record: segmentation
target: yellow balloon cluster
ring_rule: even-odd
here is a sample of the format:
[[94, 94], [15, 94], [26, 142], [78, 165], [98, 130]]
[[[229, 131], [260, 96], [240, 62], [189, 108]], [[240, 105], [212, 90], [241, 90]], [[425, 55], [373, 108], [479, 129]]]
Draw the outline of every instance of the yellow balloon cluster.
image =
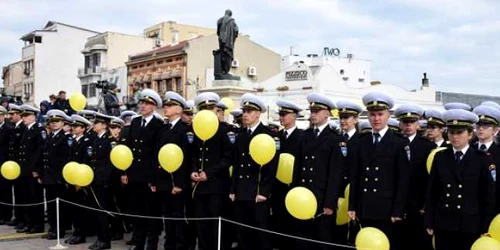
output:
[[338, 208], [336, 220], [336, 224], [339, 225], [344, 225], [348, 223], [349, 222], [348, 211], [348, 199], [343, 198], [339, 198], [338, 201]]
[[76, 93], [71, 94], [69, 98], [69, 103], [72, 109], [76, 111], [80, 111], [84, 109], [86, 105], [86, 97], [81, 93], [76, 92]]
[[251, 141], [249, 147], [249, 151], [252, 158], [255, 162], [262, 166], [270, 162], [273, 158], [276, 152], [276, 144], [273, 138], [266, 134], [259, 134], [254, 137]]
[[175, 144], [171, 143], [164, 145], [160, 150], [158, 154], [158, 158], [159, 162], [163, 169], [165, 169], [167, 172], [172, 173], [178, 170], [182, 164], [183, 162], [184, 157], [183, 152], [179, 146]]
[[312, 192], [308, 189], [304, 187], [295, 187], [288, 192], [285, 199], [285, 203], [287, 210], [291, 215], [297, 219], [302, 220], [308, 220], [314, 218], [317, 211], [317, 202], [316, 198]]
[[14, 161], [7, 161], [3, 163], [0, 169], [0, 171], [3, 177], [8, 180], [13, 180], [17, 179], [20, 175], [21, 171], [21, 169], [18, 163]]
[[225, 97], [221, 99], [221, 103], [222, 102], [229, 108], [227, 109], [226, 109], [224, 113], [226, 114], [224, 115], [229, 115], [232, 110], [234, 106], [234, 102], [229, 97]]
[[495, 217], [494, 218], [491, 222], [489, 227], [488, 234], [493, 238], [499, 241], [500, 241], [500, 214]]
[[390, 245], [389, 241], [387, 237], [383, 232], [376, 228], [370, 227], [365, 228], [361, 229], [356, 237], [355, 244], [358, 249], [381, 250], [390, 250]]
[[474, 243], [471, 248], [471, 250], [500, 250], [500, 242], [497, 240], [493, 238], [486, 236], [482, 236], [484, 237], [481, 237], [477, 240]]
[[195, 115], [193, 119], [193, 129], [197, 137], [201, 139], [202, 141], [206, 141], [214, 136], [218, 129], [219, 123], [219, 121], [216, 115], [212, 111], [206, 110], [202, 110]]
[[441, 147], [439, 148], [433, 149], [428, 156], [426, 163], [427, 170], [429, 174], [431, 173], [432, 163], [433, 165], [434, 158], [437, 153], [446, 149], [446, 147]]
[[293, 175], [294, 161], [294, 156], [288, 153], [282, 153], [279, 158], [278, 169], [277, 168], [276, 178], [283, 183], [286, 184], [290, 185], [292, 182]]
[[75, 175], [76, 170], [79, 166], [79, 163], [75, 162], [68, 162], [63, 168], [62, 175], [63, 173], [63, 178], [64, 178], [66, 182], [72, 185], [75, 185], [75, 178], [77, 178]]
[[117, 145], [111, 150], [110, 155], [110, 159], [113, 165], [117, 168], [124, 171], [128, 169], [131, 165], [133, 161], [133, 154], [129, 147], [128, 147], [124, 145]]

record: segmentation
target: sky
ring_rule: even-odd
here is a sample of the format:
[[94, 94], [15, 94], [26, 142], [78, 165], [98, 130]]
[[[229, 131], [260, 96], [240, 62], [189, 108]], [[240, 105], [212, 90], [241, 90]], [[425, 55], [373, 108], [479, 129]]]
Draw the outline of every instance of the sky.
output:
[[355, 57], [372, 60], [372, 79], [410, 89], [420, 88], [422, 72], [427, 72], [431, 84], [436, 90], [500, 96], [499, 80], [500, 76], [500, 0], [379, 0], [375, 1], [345, 0], [217, 0], [210, 1], [196, 0], [87, 0], [77, 1], [55, 0], [0, 0], [1, 17], [0, 28], [0, 65], [4, 66], [21, 58], [22, 41], [18, 38], [36, 29], [41, 29], [49, 20], [61, 22], [102, 32], [111, 31], [140, 35], [145, 28], [160, 22], [172, 20], [181, 23], [214, 28], [218, 18], [223, 15], [225, 9], [231, 9], [241, 32], [250, 35], [251, 39], [283, 55], [289, 54], [290, 46], [295, 46], [295, 54], [322, 54], [323, 47], [338, 47], [343, 56], [351, 52]]

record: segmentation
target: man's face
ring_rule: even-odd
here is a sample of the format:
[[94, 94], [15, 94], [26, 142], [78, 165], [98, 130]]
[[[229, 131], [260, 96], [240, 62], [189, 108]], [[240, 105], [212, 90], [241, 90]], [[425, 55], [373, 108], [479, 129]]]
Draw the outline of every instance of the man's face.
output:
[[315, 126], [319, 126], [325, 124], [328, 120], [329, 115], [330, 117], [330, 113], [328, 110], [324, 109], [310, 109], [311, 113], [310, 118], [311, 124]]
[[372, 126], [372, 130], [377, 132], [385, 128], [387, 125], [390, 115], [389, 111], [385, 110], [380, 110], [382, 111], [369, 111], [369, 121]]
[[18, 113], [11, 113], [10, 116], [11, 121], [15, 123], [16, 123], [22, 119], [21, 115]]
[[192, 123], [192, 122], [194, 115], [192, 114], [182, 113], [181, 117], [182, 121], [189, 125], [193, 124]]
[[69, 124], [65, 124], [63, 127], [63, 131], [66, 132], [71, 132], [71, 128], [72, 129], [70, 125]]
[[444, 128], [440, 127], [441, 126], [432, 125], [428, 125], [427, 132], [427, 138], [434, 141], [442, 138], [442, 136], [444, 132]]
[[279, 115], [280, 124], [284, 127], [287, 128], [289, 128], [295, 125], [296, 118], [296, 114], [294, 113], [284, 112], [280, 112]]
[[216, 113], [219, 120], [219, 121], [223, 122], [225, 119], [224, 114], [224, 110], [220, 108], [217, 108], [217, 109]]
[[93, 131], [97, 133], [101, 133], [103, 131], [107, 128], [105, 123], [101, 122], [95, 122], [93, 125]]
[[61, 93], [59, 96], [60, 99], [65, 100], [66, 98], [66, 94], [65, 93]]
[[472, 137], [472, 131], [470, 134], [467, 130], [463, 129], [461, 130], [451, 130], [448, 132], [448, 136], [450, 140], [451, 145], [455, 148], [458, 149], [460, 149], [466, 146], [469, 142], [469, 141]]
[[250, 126], [255, 124], [260, 118], [260, 111], [255, 110], [251, 109], [244, 109], [243, 112], [243, 124], [247, 125], [245, 126]]
[[182, 113], [182, 109], [181, 106], [172, 104], [168, 104], [164, 105], [164, 115], [169, 118], [171, 117], [178, 116]]
[[61, 120], [53, 120], [49, 122], [49, 126], [52, 131], [56, 131], [63, 128], [64, 124], [65, 123]]
[[110, 127], [110, 131], [112, 136], [116, 138], [118, 138], [120, 135], [121, 131], [121, 127], [117, 126], [112, 126], [114, 127]]
[[350, 115], [342, 115], [338, 118], [340, 118], [340, 125], [341, 129], [345, 132], [350, 131], [355, 128], [355, 126], [358, 122], [358, 121], [357, 117]]
[[480, 141], [487, 141], [492, 140], [494, 136], [498, 130], [498, 128], [490, 124], [478, 124], [477, 127], [476, 132], [477, 136]]
[[418, 121], [414, 121], [402, 120], [404, 121], [400, 121], [400, 126], [404, 135], [409, 136], [411, 136], [417, 133], [419, 126], [419, 125]]
[[152, 114], [155, 110], [156, 106], [153, 104], [148, 102], [142, 101], [141, 101], [139, 105], [140, 114], [144, 116], [148, 116]]
[[27, 126], [35, 122], [36, 120], [36, 116], [31, 114], [30, 115], [26, 115], [22, 116], [22, 118], [23, 124]]
[[84, 127], [80, 126], [72, 126], [72, 134], [77, 136], [82, 135], [85, 131]]

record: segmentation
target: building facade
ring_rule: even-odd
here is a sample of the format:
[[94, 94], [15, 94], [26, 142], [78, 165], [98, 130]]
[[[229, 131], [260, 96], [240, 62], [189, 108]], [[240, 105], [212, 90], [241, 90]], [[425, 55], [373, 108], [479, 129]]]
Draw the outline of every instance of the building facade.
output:
[[49, 95], [56, 94], [62, 89], [68, 93], [80, 92], [81, 88], [79, 79], [77, 77], [76, 73], [79, 67], [83, 64], [84, 60], [80, 52], [86, 42], [88, 37], [98, 34], [97, 32], [82, 28], [53, 21], [49, 21], [42, 30], [35, 30], [22, 36], [21, 40], [25, 43], [22, 49], [23, 77], [23, 102], [31, 104], [38, 104], [43, 100], [48, 100]]
[[2, 74], [3, 86], [4, 87], [3, 92], [4, 95], [12, 96], [16, 98], [21, 98], [22, 100], [23, 94], [23, 84], [24, 72], [23, 74], [24, 65], [22, 61], [19, 61], [8, 65], [3, 68]]
[[156, 39], [159, 46], [178, 43], [176, 42], [192, 39], [201, 36], [205, 36], [217, 33], [216, 32], [216, 29], [202, 27], [184, 24], [180, 24], [174, 21], [166, 21], [168, 22], [163, 22], [144, 29], [144, 36], [150, 38]]
[[114, 84], [123, 91], [118, 94], [119, 99], [122, 100], [126, 96], [127, 88], [127, 70], [126, 63], [129, 55], [153, 49], [155, 46], [155, 39], [140, 36], [130, 35], [113, 32], [106, 32], [88, 38], [81, 52], [83, 55], [83, 61], [78, 70], [78, 77], [81, 83], [81, 91], [87, 98], [87, 105], [97, 108], [102, 87], [102, 84]]
[[[203, 36], [168, 45], [148, 52], [135, 55], [130, 57], [127, 63], [128, 69], [128, 78], [130, 83], [139, 83], [144, 87], [152, 88], [163, 94], [165, 91], [176, 91], [189, 99], [195, 98], [198, 90], [211, 86], [213, 81], [213, 50], [218, 49], [218, 38], [216, 34]], [[262, 46], [254, 42], [247, 36], [237, 37], [234, 54], [235, 56], [232, 66], [231, 73], [242, 77], [241, 81], [249, 86], [259, 81], [265, 80], [280, 72], [280, 68], [281, 56], [273, 51]], [[132, 94], [130, 88], [128, 94]]]

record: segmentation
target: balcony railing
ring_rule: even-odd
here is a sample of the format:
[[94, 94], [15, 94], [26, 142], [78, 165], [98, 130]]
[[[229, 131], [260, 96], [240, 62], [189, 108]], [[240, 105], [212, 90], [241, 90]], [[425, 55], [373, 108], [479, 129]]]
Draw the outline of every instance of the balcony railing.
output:
[[103, 68], [102, 68], [98, 66], [94, 66], [96, 67], [84, 68], [79, 68], [78, 71], [78, 76], [81, 77], [89, 75], [95, 74], [99, 75], [100, 74], [104, 71]]

